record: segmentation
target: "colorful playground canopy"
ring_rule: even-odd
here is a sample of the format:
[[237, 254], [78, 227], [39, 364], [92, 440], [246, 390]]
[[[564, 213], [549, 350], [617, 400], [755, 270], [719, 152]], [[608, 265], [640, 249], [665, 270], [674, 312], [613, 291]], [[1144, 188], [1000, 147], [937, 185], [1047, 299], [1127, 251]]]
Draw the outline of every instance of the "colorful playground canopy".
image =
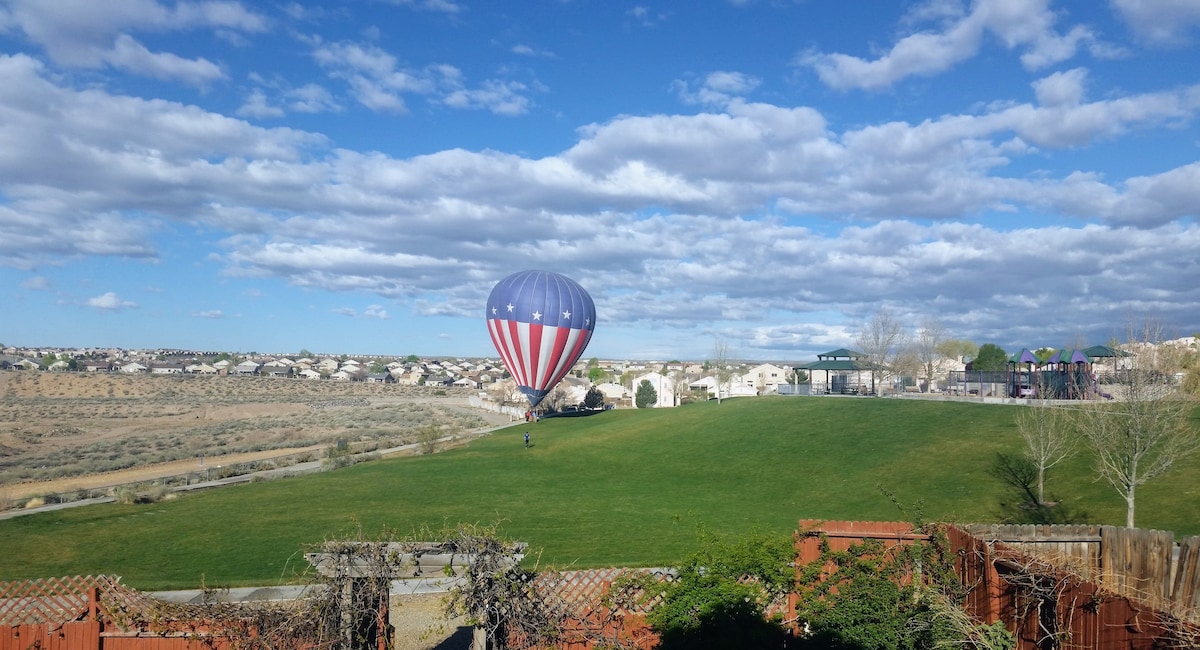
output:
[[1041, 363], [1036, 356], [1027, 347], [1019, 353], [1014, 355], [1009, 359], [1009, 363], [1039, 364]]

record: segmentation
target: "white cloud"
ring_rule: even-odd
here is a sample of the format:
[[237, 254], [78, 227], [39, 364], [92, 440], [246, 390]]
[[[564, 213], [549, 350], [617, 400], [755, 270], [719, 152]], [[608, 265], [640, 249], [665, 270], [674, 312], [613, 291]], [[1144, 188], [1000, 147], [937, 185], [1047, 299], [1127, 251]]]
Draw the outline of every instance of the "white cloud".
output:
[[107, 64], [126, 71], [162, 79], [177, 79], [193, 85], [201, 85], [224, 77], [219, 66], [203, 58], [187, 59], [168, 52], [151, 52], [131, 36], [132, 31], [157, 33], [206, 28], [233, 32], [261, 32], [267, 30], [267, 20], [261, 15], [246, 9], [240, 3], [224, 1], [180, 2], [168, 7], [154, 0], [116, 0], [100, 3], [83, 0], [12, 0], [9, 21], [42, 46], [55, 62], [65, 66], [93, 68]]
[[389, 318], [386, 310], [381, 305], [371, 304], [363, 311], [363, 318], [372, 319], [386, 320]]
[[1074, 106], [1080, 104], [1084, 95], [1084, 85], [1087, 75], [1087, 71], [1081, 67], [1062, 72], [1057, 72], [1037, 81], [1033, 84], [1038, 103], [1043, 107], [1062, 106]]
[[399, 67], [397, 58], [377, 46], [347, 42], [320, 44], [313, 50], [313, 58], [333, 77], [346, 81], [355, 100], [373, 111], [403, 113], [408, 111], [405, 95], [428, 97], [450, 107], [460, 109], [484, 109], [499, 115], [519, 115], [527, 112], [532, 102], [525, 94], [530, 88], [518, 81], [496, 79], [486, 80], [476, 87], [468, 87], [459, 68], [446, 64], [432, 64], [420, 69]]
[[118, 36], [112, 50], [103, 55], [104, 60], [114, 67], [128, 72], [165, 80], [176, 79], [194, 86], [203, 86], [215, 80], [224, 78], [224, 74], [218, 66], [203, 58], [190, 60], [168, 53], [153, 53], [129, 36], [123, 34]]
[[499, 115], [511, 116], [524, 114], [529, 111], [530, 100], [521, 94], [527, 88], [519, 82], [490, 80], [483, 83], [481, 87], [473, 89], [460, 89], [449, 92], [442, 101], [447, 105], [455, 108], [470, 109], [485, 109]]
[[[96, 88], [72, 90], [27, 56], [0, 56], [0, 112], [6, 117], [0, 140], [0, 264], [23, 269], [88, 256], [153, 258], [162, 230], [191, 227], [220, 242], [206, 264], [219, 263], [230, 276], [273, 279], [306, 289], [394, 298], [409, 314], [478, 317], [479, 301], [501, 271], [521, 263], [573, 270], [592, 289], [608, 321], [677, 330], [698, 339], [697, 325], [743, 333], [739, 345], [758, 350], [827, 350], [851, 325], [822, 318], [834, 310], [849, 322], [885, 304], [915, 323], [923, 310], [945, 310], [951, 325], [989, 338], [999, 332], [1059, 332], [1069, 323], [1121, 322], [1112, 305], [1147, 307], [1185, 322], [1200, 300], [1193, 260], [1200, 245], [1195, 208], [1200, 202], [1200, 164], [1163, 164], [1159, 170], [1121, 179], [1086, 168], [1063, 175], [1013, 171], [1015, 160], [1035, 167], [1059, 148], [1079, 148], [1138, 129], [1189, 123], [1200, 108], [1200, 86], [1140, 95], [1089, 89], [1105, 99], [1088, 102], [1084, 88], [1094, 82], [1081, 67], [1047, 75], [1032, 86], [1037, 102], [1007, 102], [921, 121], [838, 126], [816, 109], [749, 102], [736, 94], [755, 91], [756, 79], [727, 72], [706, 76], [701, 86], [729, 97], [722, 105], [697, 114], [625, 116], [580, 128], [576, 143], [557, 154], [534, 158], [491, 150], [450, 149], [404, 158], [335, 148], [321, 136], [288, 129], [267, 129], [179, 103], [122, 96]], [[383, 304], [333, 310], [354, 319], [389, 319]], [[134, 307], [110, 292], [87, 303], [102, 310]], [[1056, 215], [1054, 224], [1018, 226], [1041, 214]], [[1027, 310], [1015, 325], [1011, 304]]]
[[944, 3], [923, 6], [932, 10], [915, 14], [926, 19], [940, 19], [938, 29], [912, 33], [899, 39], [888, 52], [873, 60], [840, 53], [807, 52], [799, 58], [799, 63], [813, 68], [821, 80], [831, 87], [843, 90], [852, 89], [881, 90], [911, 76], [929, 76], [944, 72], [978, 53], [986, 36], [993, 36], [1010, 49], [1024, 49], [1020, 59], [1028, 69], [1035, 70], [1072, 58], [1082, 44], [1099, 45], [1092, 31], [1085, 26], [1074, 26], [1063, 35], [1054, 30], [1056, 16], [1049, 6], [1049, 0], [976, 0], [969, 13], [960, 15], [948, 9]]
[[552, 51], [541, 49], [522, 43], [512, 46], [510, 51], [516, 54], [529, 57], [553, 59], [558, 57]]
[[680, 99], [687, 103], [724, 107], [735, 98], [743, 98], [761, 84], [761, 80], [752, 76], [740, 72], [724, 71], [716, 71], [708, 74], [700, 81], [696, 90], [692, 90], [687, 82], [682, 81], [676, 82], [675, 86], [679, 91]]
[[333, 308], [330, 312], [340, 315], [346, 316], [352, 318], [386, 320], [389, 318], [386, 309], [376, 303], [368, 306], [361, 312], [353, 308], [347, 307]]
[[270, 105], [265, 93], [260, 89], [254, 89], [240, 108], [237, 109], [236, 114], [243, 117], [262, 118], [275, 118], [282, 117], [286, 114], [284, 110], [276, 106]]
[[341, 110], [341, 107], [326, 88], [314, 83], [310, 83], [285, 92], [288, 102], [288, 108], [293, 111], [305, 113], [335, 112]]
[[1200, 25], [1200, 4], [1192, 0], [1109, 0], [1112, 6], [1138, 36], [1149, 42], [1168, 45], [1185, 45]]
[[108, 292], [98, 296], [94, 297], [87, 300], [87, 306], [106, 311], [119, 311], [139, 307], [136, 303], [120, 299], [114, 292]]
[[20, 288], [28, 290], [46, 290], [51, 287], [51, 283], [49, 279], [44, 276], [33, 276], [21, 281]]
[[224, 318], [224, 314], [222, 310], [218, 309], [213, 310], [208, 310], [197, 312], [194, 314], [197, 318], [208, 319], [220, 319]]
[[415, 9], [452, 14], [460, 13], [463, 9], [459, 4], [448, 0], [384, 0], [391, 4], [411, 7]]

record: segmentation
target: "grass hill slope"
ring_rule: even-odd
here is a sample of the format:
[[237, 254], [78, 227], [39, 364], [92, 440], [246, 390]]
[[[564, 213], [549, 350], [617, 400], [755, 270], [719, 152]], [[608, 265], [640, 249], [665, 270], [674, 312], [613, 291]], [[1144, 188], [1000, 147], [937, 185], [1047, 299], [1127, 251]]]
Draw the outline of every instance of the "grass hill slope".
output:
[[[733, 533], [755, 527], [763, 531], [791, 532], [799, 518], [903, 520], [906, 516], [877, 487], [893, 492], [902, 505], [920, 504], [926, 519], [969, 521], [995, 521], [1006, 488], [987, 471], [997, 452], [1018, 452], [1020, 444], [1013, 418], [1016, 407], [912, 400], [809, 398], [746, 398], [673, 409], [612, 411], [590, 417], [552, 419], [511, 427], [462, 448], [434, 455], [378, 461], [318, 475], [226, 488], [153, 504], [92, 506], [0, 521], [0, 580], [91, 573], [122, 575], [129, 584], [148, 589], [209, 585], [234, 586], [288, 581], [307, 568], [301, 553], [324, 540], [361, 533], [373, 539], [390, 530], [404, 536], [424, 524], [500, 522], [505, 534], [545, 550], [541, 564], [586, 566], [670, 564], [693, 546], [698, 523], [717, 533]], [[1194, 459], [1139, 491], [1139, 526], [1200, 534], [1200, 463]], [[1082, 454], [1053, 473], [1048, 489], [1086, 512], [1097, 524], [1123, 521], [1123, 505], [1109, 486], [1092, 480], [1088, 458]], [[524, 432], [531, 434], [532, 449], [523, 447]]]

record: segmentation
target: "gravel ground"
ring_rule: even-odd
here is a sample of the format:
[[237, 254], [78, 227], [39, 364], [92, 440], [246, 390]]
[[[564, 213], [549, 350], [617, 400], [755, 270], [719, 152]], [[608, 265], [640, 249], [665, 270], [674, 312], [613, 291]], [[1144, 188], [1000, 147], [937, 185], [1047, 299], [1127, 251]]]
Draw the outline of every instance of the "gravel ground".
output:
[[415, 595], [393, 596], [390, 603], [391, 623], [395, 628], [396, 650], [470, 650], [472, 631], [462, 618], [447, 620], [444, 615], [443, 602], [446, 594], [423, 594]]

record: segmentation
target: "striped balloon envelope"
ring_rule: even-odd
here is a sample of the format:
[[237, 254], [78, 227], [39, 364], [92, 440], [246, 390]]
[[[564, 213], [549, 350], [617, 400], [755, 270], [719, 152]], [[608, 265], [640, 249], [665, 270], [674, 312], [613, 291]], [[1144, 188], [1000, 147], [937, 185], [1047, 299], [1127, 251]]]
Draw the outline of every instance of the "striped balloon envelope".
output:
[[494, 345], [520, 390], [527, 397], [531, 408], [536, 407], [581, 357], [592, 336], [596, 321], [595, 307], [592, 298], [576, 281], [555, 272], [530, 270], [516, 273], [501, 280], [492, 290], [487, 303], [486, 314], [488, 329]]

